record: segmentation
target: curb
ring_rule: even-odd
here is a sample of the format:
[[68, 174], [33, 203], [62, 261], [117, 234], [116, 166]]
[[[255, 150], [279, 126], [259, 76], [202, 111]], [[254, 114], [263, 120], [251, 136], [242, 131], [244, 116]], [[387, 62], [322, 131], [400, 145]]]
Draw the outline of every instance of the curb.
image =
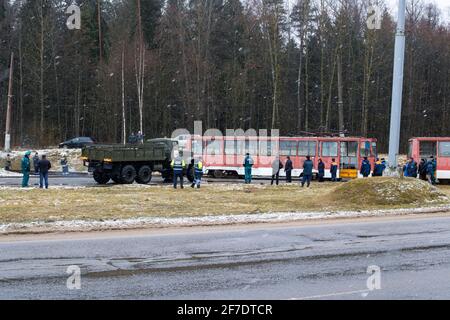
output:
[[195, 217], [167, 218], [155, 217], [117, 220], [95, 221], [84, 221], [80, 220], [72, 221], [64, 221], [20, 223], [0, 224], [0, 236], [34, 234], [64, 233], [77, 232], [91, 232], [125, 230], [178, 227], [215, 226], [222, 226], [244, 224], [271, 223], [282, 223], [304, 221], [313, 221], [337, 219], [343, 220], [348, 219], [378, 217], [401, 216], [421, 214], [432, 214], [450, 212], [450, 205], [445, 206], [418, 208], [412, 208], [385, 210], [357, 211], [315, 212], [298, 212], [230, 215]]

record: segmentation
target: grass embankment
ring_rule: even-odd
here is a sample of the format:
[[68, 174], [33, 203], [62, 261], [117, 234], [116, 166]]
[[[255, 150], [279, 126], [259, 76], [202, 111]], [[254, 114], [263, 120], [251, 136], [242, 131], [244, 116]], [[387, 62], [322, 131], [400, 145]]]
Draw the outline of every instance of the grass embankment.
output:
[[408, 179], [399, 179], [380, 178], [353, 181], [349, 183], [335, 184], [327, 182], [322, 184], [314, 183], [311, 189], [301, 189], [297, 184], [275, 187], [256, 185], [248, 186], [239, 184], [229, 185], [209, 185], [200, 190], [187, 189], [183, 190], [174, 190], [168, 186], [151, 187], [145, 186], [118, 186], [108, 187], [52, 189], [48, 190], [28, 189], [29, 190], [0, 188], [0, 224], [18, 222], [44, 221], [48, 222], [70, 220], [105, 220], [147, 217], [196, 217], [212, 215], [248, 214], [276, 212], [332, 211], [345, 210], [361, 210], [403, 208], [445, 204], [449, 202], [445, 194], [450, 195], [450, 188], [443, 188], [444, 193], [419, 181]]

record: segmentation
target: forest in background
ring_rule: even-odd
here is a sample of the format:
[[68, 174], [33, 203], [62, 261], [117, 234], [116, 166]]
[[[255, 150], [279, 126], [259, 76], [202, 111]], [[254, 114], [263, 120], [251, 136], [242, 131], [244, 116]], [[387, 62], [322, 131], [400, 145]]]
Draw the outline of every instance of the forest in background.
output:
[[[50, 0], [0, 0], [0, 144], [4, 138], [10, 53], [15, 52], [14, 67], [12, 145], [43, 146], [52, 145], [76, 136], [93, 136], [97, 141], [119, 143], [131, 133], [142, 129], [147, 138], [168, 136], [177, 128], [192, 128], [195, 120], [202, 120], [204, 128], [233, 129], [262, 129], [279, 128], [282, 135], [300, 135], [311, 133], [340, 132], [339, 109], [343, 110], [341, 122], [347, 134], [379, 138], [380, 151], [386, 151], [388, 143], [392, 83], [395, 20], [382, 0], [371, 2], [384, 8], [380, 30], [369, 30], [366, 23], [369, 0], [295, 0], [293, 6], [282, 0], [81, 0], [72, 1]], [[442, 20], [439, 9], [424, 0], [407, 0], [407, 37], [402, 126], [402, 150], [406, 150], [406, 140], [413, 136], [450, 136], [450, 24]], [[66, 10], [72, 2], [81, 6], [81, 30], [69, 30], [66, 25], [67, 17]]]

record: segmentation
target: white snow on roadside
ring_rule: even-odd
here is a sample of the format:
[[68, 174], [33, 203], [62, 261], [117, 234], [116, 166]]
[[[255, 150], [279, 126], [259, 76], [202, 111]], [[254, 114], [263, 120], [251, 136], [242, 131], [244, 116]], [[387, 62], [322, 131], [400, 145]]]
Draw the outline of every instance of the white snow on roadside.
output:
[[[61, 149], [54, 147], [56, 148], [36, 149], [38, 150], [33, 149], [13, 150], [7, 153], [3, 152], [0, 152], [0, 166], [3, 166], [3, 162], [5, 161], [7, 154], [9, 154], [13, 162], [13, 166], [16, 169], [20, 168], [20, 161], [24, 155], [26, 151], [32, 151], [32, 157], [36, 151], [40, 156], [45, 155], [51, 161], [52, 165], [51, 171], [57, 172], [61, 171], [60, 160], [63, 155], [67, 156], [69, 164], [69, 171], [73, 173], [87, 172], [87, 168], [83, 168], [83, 163], [81, 159], [81, 149]], [[0, 178], [2, 175], [0, 173]]]
[[5, 169], [1, 168], [0, 169], [0, 177], [21, 177], [22, 175], [18, 173], [14, 172], [6, 171]]
[[163, 218], [154, 217], [118, 220], [94, 221], [83, 221], [79, 220], [69, 221], [41, 222], [22, 223], [0, 224], [0, 235], [5, 235], [15, 233], [26, 233], [71, 232], [103, 231], [112, 230], [125, 230], [147, 228], [181, 227], [202, 226], [244, 224], [257, 223], [272, 223], [334, 219], [375, 217], [394, 216], [446, 212], [450, 210], [450, 206], [441, 206], [439, 207], [384, 210], [356, 211], [316, 212], [302, 212], [280, 213], [229, 215], [197, 217]]

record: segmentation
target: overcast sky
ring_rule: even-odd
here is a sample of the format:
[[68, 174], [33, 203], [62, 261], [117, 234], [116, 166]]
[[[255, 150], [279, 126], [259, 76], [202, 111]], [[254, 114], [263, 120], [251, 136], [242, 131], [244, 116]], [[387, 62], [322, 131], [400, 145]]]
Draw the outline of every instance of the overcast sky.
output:
[[[440, 9], [442, 13], [442, 19], [447, 21], [450, 22], [450, 0], [423, 0], [424, 3], [433, 3], [437, 5]], [[386, 0], [386, 2], [390, 5], [391, 9], [391, 14], [395, 16], [396, 17], [397, 16], [398, 0]], [[298, 0], [288, 0], [291, 4], [295, 4]], [[332, 1], [334, 0], [330, 0], [328, 1]]]
[[[425, 4], [426, 3], [433, 3], [437, 5], [440, 9], [442, 13], [442, 18], [448, 21], [450, 21], [450, 0], [423, 0]], [[392, 13], [397, 13], [398, 4], [398, 0], [388, 0], [392, 8]]]

